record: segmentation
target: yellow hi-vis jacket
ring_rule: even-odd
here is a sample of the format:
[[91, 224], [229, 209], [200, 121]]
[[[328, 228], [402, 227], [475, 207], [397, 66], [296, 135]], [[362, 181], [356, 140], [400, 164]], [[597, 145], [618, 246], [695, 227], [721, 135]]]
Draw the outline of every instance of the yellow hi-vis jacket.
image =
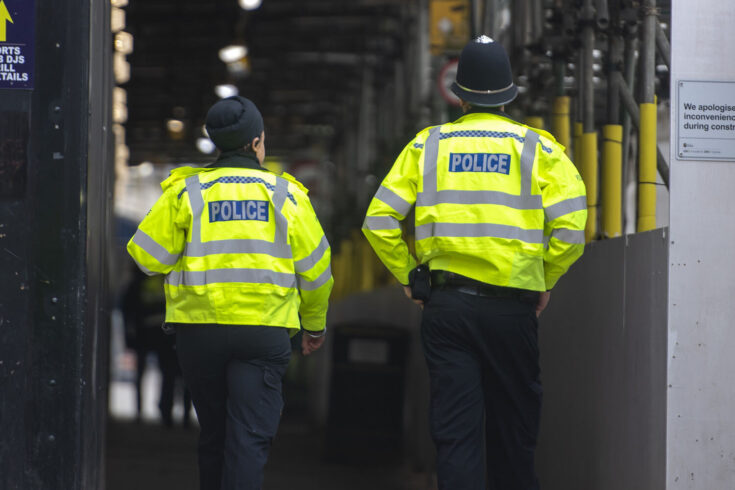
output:
[[174, 170], [162, 184], [163, 194], [140, 224], [126, 248], [140, 268], [148, 274], [165, 274], [166, 322], [274, 326], [319, 331], [325, 327], [328, 300], [333, 283], [330, 264], [330, 247], [308, 198], [306, 189], [288, 174], [278, 176], [265, 170], [232, 167], [212, 168], [181, 167]]
[[550, 290], [575, 260], [581, 256], [584, 246], [584, 229], [587, 217], [586, 191], [581, 177], [560, 146], [550, 134], [517, 123], [499, 113], [469, 113], [454, 122], [424, 129], [406, 146], [383, 181], [368, 209], [362, 230], [379, 257], [401, 284], [408, 285], [408, 273], [417, 265], [402, 237], [400, 224], [415, 204], [415, 250], [420, 263], [428, 263], [430, 269], [450, 271], [488, 284], [539, 291]]

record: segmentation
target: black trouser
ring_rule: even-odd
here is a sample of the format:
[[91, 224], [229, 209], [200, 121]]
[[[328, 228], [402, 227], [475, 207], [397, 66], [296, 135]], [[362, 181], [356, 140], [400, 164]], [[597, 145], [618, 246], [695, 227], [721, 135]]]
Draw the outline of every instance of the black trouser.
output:
[[423, 348], [429, 370], [431, 395], [430, 410], [431, 433], [437, 449], [437, 476], [440, 490], [528, 490], [539, 489], [534, 469], [534, 454], [539, 425], [541, 402], [541, 392], [535, 304], [517, 299], [475, 296], [452, 290], [433, 290], [430, 300], [425, 305], [421, 327]]
[[291, 355], [291, 346], [288, 331], [284, 328], [257, 326], [203, 325], [177, 324], [177, 349], [185, 383], [190, 391], [201, 429], [198, 449], [201, 490], [261, 489], [263, 472], [272, 440], [276, 433], [283, 405], [281, 383]]

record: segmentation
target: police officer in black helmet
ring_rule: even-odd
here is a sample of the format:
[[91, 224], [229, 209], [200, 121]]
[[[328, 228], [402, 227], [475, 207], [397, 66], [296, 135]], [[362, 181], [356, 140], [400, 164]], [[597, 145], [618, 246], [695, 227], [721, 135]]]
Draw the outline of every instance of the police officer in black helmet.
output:
[[[380, 258], [405, 288], [406, 295], [424, 307], [421, 328], [422, 345], [430, 376], [430, 431], [437, 449], [438, 490], [538, 490], [534, 467], [534, 454], [540, 418], [541, 391], [536, 319], [548, 303], [553, 285], [583, 251], [586, 214], [585, 189], [576, 169], [550, 134], [515, 122], [503, 110], [518, 94], [504, 47], [484, 35], [467, 44], [460, 56], [456, 80], [451, 89], [460, 98], [464, 115], [455, 121], [424, 129], [403, 149], [368, 208], [363, 231]], [[415, 206], [415, 258], [410, 255], [399, 224]]]

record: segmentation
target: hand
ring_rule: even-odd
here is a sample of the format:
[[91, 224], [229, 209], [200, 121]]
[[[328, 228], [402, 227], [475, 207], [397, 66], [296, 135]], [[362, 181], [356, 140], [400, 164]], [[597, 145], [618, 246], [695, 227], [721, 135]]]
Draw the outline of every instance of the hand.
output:
[[324, 342], [326, 336], [322, 336], [317, 338], [312, 337], [306, 333], [302, 333], [302, 354], [306, 356], [312, 353], [320, 348]]
[[535, 312], [537, 317], [539, 317], [541, 313], [547, 306], [550, 300], [550, 291], [540, 293], [538, 302], [536, 306]]
[[424, 304], [425, 303], [421, 300], [414, 299], [412, 296], [411, 288], [408, 286], [403, 286], [405, 295], [415, 303], [421, 307], [423, 310]]

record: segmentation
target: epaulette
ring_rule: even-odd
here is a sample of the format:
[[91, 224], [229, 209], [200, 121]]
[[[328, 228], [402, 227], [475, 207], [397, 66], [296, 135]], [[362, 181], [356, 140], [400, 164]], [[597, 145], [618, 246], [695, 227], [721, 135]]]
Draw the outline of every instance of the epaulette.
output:
[[283, 172], [280, 176], [284, 178], [290, 182], [294, 184], [306, 194], [308, 195], [308, 189], [292, 175], [286, 172]]

